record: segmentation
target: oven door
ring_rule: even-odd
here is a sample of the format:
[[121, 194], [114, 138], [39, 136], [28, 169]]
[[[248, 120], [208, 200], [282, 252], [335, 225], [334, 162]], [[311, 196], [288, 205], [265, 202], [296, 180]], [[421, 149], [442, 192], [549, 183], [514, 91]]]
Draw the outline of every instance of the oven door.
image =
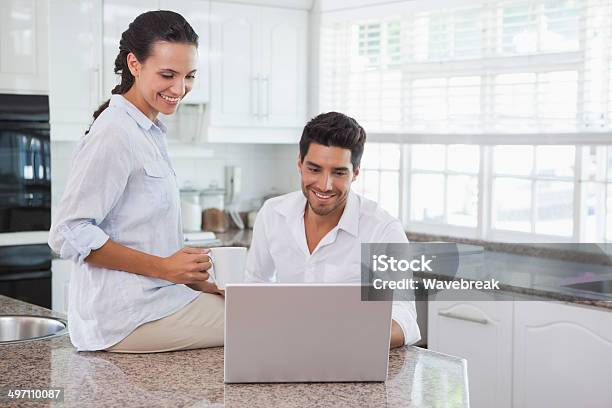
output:
[[52, 291], [52, 279], [51, 270], [44, 271], [34, 271], [11, 274], [0, 274], [0, 295], [6, 296], [49, 309], [53, 306], [51, 297]]
[[51, 250], [45, 243], [36, 245], [0, 246], [0, 294], [44, 307], [51, 309], [52, 301], [51, 296], [52, 292], [51, 255]]
[[30, 231], [48, 231], [51, 223], [51, 189], [49, 124], [42, 122], [16, 122], [0, 121], [0, 233]]

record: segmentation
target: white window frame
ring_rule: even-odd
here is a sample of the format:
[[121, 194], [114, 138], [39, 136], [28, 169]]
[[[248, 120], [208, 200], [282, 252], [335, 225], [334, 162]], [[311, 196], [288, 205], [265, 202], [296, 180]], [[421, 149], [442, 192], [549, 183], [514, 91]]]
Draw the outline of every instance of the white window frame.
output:
[[[479, 237], [481, 207], [480, 206], [480, 176], [482, 172], [482, 161], [480, 160], [479, 169], [478, 173], [474, 174], [469, 173], [470, 176], [476, 176], [479, 180], [479, 197], [477, 211], [477, 223], [476, 227], [471, 227], [461, 226], [443, 223], [436, 223], [412, 220], [410, 219], [411, 209], [411, 187], [409, 183], [412, 174], [411, 167], [411, 152], [409, 144], [403, 144], [401, 148], [401, 155], [402, 159], [401, 166], [401, 187], [400, 194], [402, 198], [400, 215], [402, 216], [401, 220], [406, 229], [412, 232], [437, 235], [456, 236], [475, 239]], [[468, 174], [468, 173], [448, 171], [445, 167], [445, 171], [432, 171], [431, 174], [442, 174], [446, 176], [456, 174]], [[417, 174], [424, 174], [429, 173], [426, 171], [416, 171]], [[482, 146], [480, 152], [482, 159]]]
[[[478, 203], [477, 224], [476, 228], [452, 225], [441, 223], [433, 223], [411, 220], [410, 194], [411, 190], [409, 183], [411, 173], [410, 148], [408, 144], [404, 144], [401, 149], [400, 192], [401, 199], [400, 206], [401, 221], [407, 230], [411, 232], [434, 235], [503, 242], [536, 243], [561, 243], [584, 242], [585, 232], [584, 215], [586, 210], [584, 202], [585, 193], [582, 172], [582, 167], [584, 152], [590, 146], [580, 145], [575, 145], [575, 161], [574, 174], [572, 178], [574, 188], [573, 193], [573, 201], [572, 236], [561, 236], [496, 229], [492, 227], [492, 220], [493, 158], [494, 146], [486, 145], [480, 145], [480, 166], [478, 176]], [[612, 176], [606, 178], [587, 181], [603, 185], [604, 200], [612, 186]], [[534, 176], [515, 176], [533, 181], [539, 180], [568, 181], [561, 178]], [[612, 242], [606, 236], [604, 227], [599, 238], [601, 242]], [[612, 217], [612, 212], [607, 211], [602, 217], [605, 223], [607, 217]], [[532, 218], [535, 211], [533, 204], [536, 197], [532, 193]], [[612, 149], [612, 145], [607, 148]]]
[[[384, 168], [383, 166], [371, 167], [364, 166], [363, 159], [360, 164], [358, 179], [360, 183], [366, 178], [365, 172], [374, 172], [378, 173], [379, 181], [383, 173], [388, 172], [398, 173], [398, 186], [397, 184], [399, 198], [398, 207], [398, 219], [402, 220], [403, 214], [403, 207], [402, 194], [403, 190], [402, 185], [403, 182], [402, 177], [402, 170], [403, 152], [404, 148], [402, 144], [399, 144], [400, 156], [398, 166], [399, 164], [399, 169]], [[379, 202], [381, 194], [382, 194], [380, 181], [379, 182], [376, 201]], [[366, 143], [365, 148], [366, 152], [368, 149], [368, 143]], [[356, 193], [362, 194], [361, 190]], [[360, 185], [365, 187], [365, 183]]]
[[[524, 232], [499, 229], [494, 228], [491, 221], [493, 216], [493, 183], [495, 176], [493, 172], [493, 156], [494, 146], [488, 146], [486, 150], [488, 166], [484, 171], [485, 175], [486, 189], [488, 193], [485, 198], [485, 207], [487, 214], [487, 222], [484, 229], [483, 234], [484, 239], [493, 241], [534, 243], [563, 243], [578, 242], [580, 227], [580, 211], [581, 205], [580, 198], [579, 169], [581, 166], [580, 147], [575, 145], [575, 152], [574, 161], [575, 165], [574, 174], [571, 180], [560, 177], [545, 177], [535, 175], [535, 168], [537, 164], [534, 159], [532, 174], [528, 176], [501, 175], [497, 177], [505, 177], [528, 180], [532, 183], [531, 206], [531, 217], [530, 222], [533, 228], [535, 224], [536, 202], [535, 183], [539, 180], [562, 181], [573, 181], [573, 201], [572, 234], [569, 236], [561, 236], [544, 234], [533, 232]], [[534, 147], [534, 157], [536, 157], [535, 145], [531, 145]]]

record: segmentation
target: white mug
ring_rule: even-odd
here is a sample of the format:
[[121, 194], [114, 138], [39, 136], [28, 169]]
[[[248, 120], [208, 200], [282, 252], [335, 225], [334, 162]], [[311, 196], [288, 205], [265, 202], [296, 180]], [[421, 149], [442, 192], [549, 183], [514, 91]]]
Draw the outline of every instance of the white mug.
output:
[[228, 283], [239, 283], [244, 281], [244, 275], [246, 263], [247, 249], [244, 247], [216, 247], [210, 249], [209, 255], [212, 265], [209, 271], [210, 277], [219, 289], [224, 289]]

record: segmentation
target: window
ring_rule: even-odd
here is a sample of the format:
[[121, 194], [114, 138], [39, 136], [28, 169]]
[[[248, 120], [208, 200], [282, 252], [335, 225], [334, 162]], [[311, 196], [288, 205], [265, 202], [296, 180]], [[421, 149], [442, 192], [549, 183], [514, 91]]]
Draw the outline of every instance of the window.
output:
[[356, 26], [358, 38], [358, 51], [356, 56], [356, 60], [353, 66], [360, 67], [360, 70], [367, 69], [375, 69], [383, 67], [396, 67], [400, 62], [401, 53], [400, 34], [400, 21], [390, 21], [385, 23], [359, 24]]
[[584, 221], [582, 231], [582, 240], [586, 242], [612, 242], [612, 146], [591, 146], [582, 148], [582, 195], [584, 196], [582, 212]]
[[510, 0], [438, 2], [421, 0], [368, 8], [365, 17], [350, 17], [349, 12], [322, 13], [319, 105], [321, 111], [340, 110], [354, 117], [370, 132], [399, 133], [409, 142], [414, 135], [442, 133], [454, 135], [456, 142], [467, 141], [470, 135], [513, 134], [534, 134], [533, 144], [538, 144], [537, 135], [547, 133], [572, 133], [579, 144], [583, 133], [610, 130], [610, 117], [612, 110], [611, 62], [612, 44], [612, 2], [608, 0]]
[[491, 224], [493, 229], [524, 232], [543, 235], [573, 237], [574, 175], [575, 147], [568, 146], [495, 146], [493, 152], [493, 168]]
[[550, 131], [560, 131], [577, 127], [577, 102], [578, 76], [577, 71], [556, 71], [558, 72], [501, 74], [495, 76], [493, 92], [493, 120], [492, 129], [501, 132], [508, 128], [513, 127], [516, 132], [527, 132], [534, 129], [546, 129]]
[[[506, 5], [502, 5], [498, 10], [499, 25], [500, 31], [498, 47], [498, 52], [503, 55], [529, 54], [541, 52], [556, 52], [579, 51], [580, 25], [580, 17], [584, 12], [588, 3], [574, 0], [556, 0], [552, 1], [510, 2]], [[591, 1], [589, 5], [592, 7], [598, 3], [604, 3]]]
[[379, 203], [381, 207], [395, 217], [399, 217], [400, 191], [400, 145], [395, 144], [367, 143], [361, 162], [360, 174], [352, 185], [353, 189], [360, 194]]
[[[534, 145], [509, 145], [487, 146], [463, 145], [413, 145], [368, 142], [362, 160], [360, 173], [352, 187], [354, 191], [377, 202], [393, 216], [404, 219], [407, 227], [411, 231], [497, 240], [530, 242], [534, 240], [548, 242], [578, 241], [583, 242], [612, 242], [612, 146]], [[481, 161], [481, 156], [490, 163], [488, 171]], [[401, 199], [405, 192], [407, 200]], [[491, 175], [482, 178], [483, 173]]]
[[413, 145], [410, 149], [411, 153], [409, 186], [410, 190], [410, 220], [419, 222], [440, 223], [475, 228], [477, 224], [479, 150], [478, 146], [458, 145]]
[[482, 6], [416, 13], [412, 18], [408, 17], [407, 20], [412, 20], [412, 32], [414, 36], [414, 52], [413, 57], [415, 61], [439, 61], [451, 59], [466, 59], [480, 57], [482, 52], [481, 46], [483, 27], [482, 21], [483, 11]]
[[444, 78], [415, 79], [412, 83], [412, 102], [410, 106], [412, 122], [410, 126], [414, 130], [422, 132], [430, 132], [434, 131], [449, 132], [465, 129], [477, 129], [481, 111], [481, 96], [480, 91], [481, 81], [480, 77], [451, 77]]
[[358, 58], [368, 67], [376, 67], [380, 65], [382, 48], [381, 43], [381, 23], [375, 24], [362, 24], [358, 25], [359, 47]]
[[[608, 147], [612, 113], [612, 0], [478, 0], [436, 1], [415, 0], [349, 10], [321, 13], [318, 110], [338, 110], [356, 118], [368, 133], [368, 144], [360, 178], [354, 185], [355, 190], [383, 203], [383, 208], [400, 217], [410, 231], [504, 241], [583, 242], [612, 241], [612, 147]], [[374, 149], [371, 140], [391, 143], [378, 143]]]

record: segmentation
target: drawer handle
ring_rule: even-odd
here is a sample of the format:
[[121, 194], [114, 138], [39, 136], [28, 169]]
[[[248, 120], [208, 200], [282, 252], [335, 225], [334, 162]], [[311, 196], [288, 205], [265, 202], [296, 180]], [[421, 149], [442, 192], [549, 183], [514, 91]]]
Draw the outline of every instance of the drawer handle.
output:
[[472, 322], [481, 324], [485, 325], [489, 323], [488, 319], [483, 319], [468, 317], [458, 315], [448, 312], [443, 312], [439, 311], [438, 315], [449, 318], [454, 319]]
[[[260, 77], [261, 76], [257, 75], [252, 78], [252, 79], [255, 90], [251, 98], [251, 110], [256, 118], [259, 118], [260, 114], [260, 106], [259, 101], [260, 95], [259, 97], [260, 91]], [[256, 105], [256, 108], [253, 106]]]

